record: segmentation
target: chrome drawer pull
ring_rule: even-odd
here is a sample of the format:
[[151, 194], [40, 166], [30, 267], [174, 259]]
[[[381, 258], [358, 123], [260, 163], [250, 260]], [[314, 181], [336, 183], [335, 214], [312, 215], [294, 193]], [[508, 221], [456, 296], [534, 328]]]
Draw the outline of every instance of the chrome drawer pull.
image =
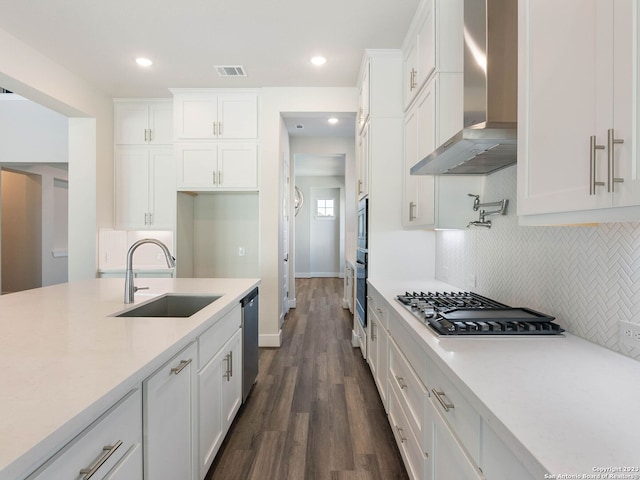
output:
[[182, 360], [178, 366], [171, 369], [171, 373], [177, 375], [187, 366], [192, 362], [192, 358], [187, 360]]
[[403, 377], [397, 376], [395, 376], [397, 382], [401, 389], [403, 389], [407, 388], [407, 385]]
[[445, 400], [446, 394], [441, 390], [432, 389], [432, 391], [435, 396], [446, 412], [447, 411], [448, 411], [455, 408], [453, 404]]
[[402, 435], [402, 433], [404, 430], [404, 429], [396, 425], [395, 426], [396, 430], [397, 430], [400, 441], [400, 443], [403, 443], [408, 439]]
[[596, 150], [604, 150], [605, 146], [596, 144], [596, 136], [594, 135], [590, 137], [590, 190], [589, 195], [596, 195], [596, 186], [603, 186], [606, 184], [603, 182], [596, 180]]
[[614, 130], [609, 128], [608, 133], [608, 140], [607, 144], [608, 156], [608, 192], [614, 192], [615, 190], [614, 183], [623, 183], [625, 179], [615, 177], [614, 152], [614, 148], [613, 148], [615, 144], [623, 144], [624, 140], [615, 138]]
[[103, 449], [104, 453], [97, 461], [94, 465], [88, 468], [84, 468], [79, 471], [80, 475], [84, 475], [83, 480], [89, 480], [97, 471], [123, 443], [120, 439], [112, 446], [104, 446]]

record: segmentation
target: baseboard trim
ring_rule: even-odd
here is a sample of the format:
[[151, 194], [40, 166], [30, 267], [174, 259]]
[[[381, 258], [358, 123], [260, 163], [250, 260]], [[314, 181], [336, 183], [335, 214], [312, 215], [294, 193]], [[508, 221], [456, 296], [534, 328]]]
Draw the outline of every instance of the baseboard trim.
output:
[[277, 334], [259, 334], [259, 347], [273, 348], [274, 347], [278, 348], [281, 346], [282, 334], [282, 330], [281, 328]]

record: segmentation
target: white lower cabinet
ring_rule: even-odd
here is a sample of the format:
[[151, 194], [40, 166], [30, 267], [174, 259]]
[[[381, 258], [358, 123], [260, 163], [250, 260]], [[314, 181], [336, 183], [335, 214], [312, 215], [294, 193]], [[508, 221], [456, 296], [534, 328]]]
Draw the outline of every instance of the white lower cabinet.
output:
[[[430, 454], [422, 449], [412, 430], [409, 422], [402, 408], [400, 400], [395, 387], [392, 384], [389, 389], [389, 420], [408, 474], [413, 479], [417, 480], [421, 479], [430, 480], [437, 477], [431, 477], [431, 471]], [[453, 479], [457, 477], [440, 477]]]
[[[428, 346], [422, 343], [410, 324], [394, 309], [389, 300], [378, 292], [373, 285], [369, 284], [369, 335], [373, 337], [368, 343], [369, 363], [376, 381], [385, 374], [382, 369], [386, 369], [387, 384], [386, 395], [388, 418], [409, 476], [414, 479], [435, 480], [530, 480], [543, 477], [545, 472], [536, 467], [533, 459], [528, 463], [521, 462], [523, 452], [514, 453], [513, 447], [499, 436], [474, 406], [472, 397], [468, 392], [464, 393], [464, 387], [436, 358]], [[386, 334], [386, 366], [380, 362], [380, 349], [375, 347], [383, 329]], [[387, 326], [388, 330], [379, 327]]]
[[523, 480], [532, 480], [545, 478], [544, 472], [540, 471], [534, 476], [528, 471], [487, 423], [483, 423], [481, 443], [482, 447], [482, 471], [486, 478], [492, 480], [510, 480], [514, 479]]
[[178, 479], [195, 480], [194, 457], [194, 421], [193, 410], [195, 386], [195, 365], [192, 360], [197, 359], [197, 343], [193, 342], [143, 382], [144, 411], [143, 418], [144, 442], [144, 479], [149, 480], [173, 480]]
[[204, 478], [213, 461], [226, 434], [241, 404], [242, 399], [241, 395], [242, 381], [241, 331], [238, 329], [236, 333], [220, 350], [198, 373], [198, 387], [199, 451], [198, 455], [199, 467], [199, 479]]
[[198, 338], [199, 358], [199, 367], [197, 375], [198, 393], [198, 478], [203, 479], [211, 465], [228, 430], [242, 402], [242, 346], [241, 311], [239, 304]]
[[440, 414], [437, 406], [432, 403], [430, 410], [430, 419], [433, 438], [433, 448], [432, 459], [433, 475], [425, 478], [442, 479], [471, 480], [484, 480], [485, 478], [477, 467], [469, 457], [463, 445], [457, 438], [447, 423]]
[[86, 429], [29, 477], [29, 480], [92, 478], [93, 480], [112, 479], [142, 480], [142, 456], [141, 452], [142, 436], [142, 396], [139, 388], [128, 394]]
[[374, 307], [370, 298], [368, 301], [368, 329], [367, 344], [368, 362], [385, 409], [387, 409], [387, 405], [388, 387], [387, 383], [388, 369], [388, 332], [385, 327], [384, 312], [381, 307]]

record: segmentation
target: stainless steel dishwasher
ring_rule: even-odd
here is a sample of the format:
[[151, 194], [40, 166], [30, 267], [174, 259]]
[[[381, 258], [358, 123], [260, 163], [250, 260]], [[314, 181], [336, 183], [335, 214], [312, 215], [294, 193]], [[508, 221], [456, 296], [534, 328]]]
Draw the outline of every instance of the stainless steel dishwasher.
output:
[[254, 383], [255, 383], [258, 373], [258, 363], [259, 359], [258, 342], [259, 302], [258, 289], [257, 287], [241, 300], [242, 310], [242, 336], [243, 342], [242, 346], [243, 356], [242, 395], [242, 401], [245, 402]]

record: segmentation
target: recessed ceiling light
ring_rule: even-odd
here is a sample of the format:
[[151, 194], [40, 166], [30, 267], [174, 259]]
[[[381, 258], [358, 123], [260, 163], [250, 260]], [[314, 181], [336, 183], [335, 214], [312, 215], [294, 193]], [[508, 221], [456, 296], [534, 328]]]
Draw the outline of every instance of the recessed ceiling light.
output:
[[337, 124], [339, 120], [337, 119], [339, 118], [332, 117], [328, 119], [328, 123], [333, 124]]
[[321, 56], [316, 56], [312, 58], [311, 59], [311, 63], [317, 66], [319, 66], [324, 65], [327, 61], [327, 59], [325, 57]]
[[140, 57], [135, 60], [138, 65], [144, 67], [148, 67], [152, 65], [153, 63], [150, 59], [141, 57]]

